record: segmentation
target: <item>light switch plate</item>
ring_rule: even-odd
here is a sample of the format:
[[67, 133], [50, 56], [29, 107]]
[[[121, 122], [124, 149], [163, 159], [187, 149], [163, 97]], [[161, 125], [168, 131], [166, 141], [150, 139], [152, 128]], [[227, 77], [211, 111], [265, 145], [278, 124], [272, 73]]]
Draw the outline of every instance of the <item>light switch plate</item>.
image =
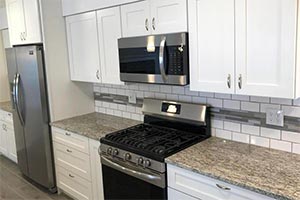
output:
[[270, 125], [279, 126], [283, 127], [284, 125], [284, 114], [282, 110], [272, 109], [267, 109], [266, 112], [266, 124]]
[[136, 104], [136, 93], [134, 91], [130, 91], [129, 94], [128, 99], [129, 97], [129, 103]]

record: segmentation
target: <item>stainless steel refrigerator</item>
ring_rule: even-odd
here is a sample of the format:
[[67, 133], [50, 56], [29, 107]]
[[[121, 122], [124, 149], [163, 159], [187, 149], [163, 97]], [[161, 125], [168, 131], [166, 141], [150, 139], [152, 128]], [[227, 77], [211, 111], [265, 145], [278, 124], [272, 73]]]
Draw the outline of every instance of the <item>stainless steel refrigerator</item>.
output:
[[24, 175], [33, 181], [46, 188], [52, 192], [56, 192], [56, 185], [55, 180], [53, 159], [50, 127], [49, 124], [50, 119], [49, 115], [47, 94], [46, 85], [46, 79], [43, 56], [43, 46], [39, 45], [33, 46], [23, 46], [6, 49], [6, 53], [9, 79], [12, 99], [14, 125], [17, 149], [18, 163], [20, 169]]

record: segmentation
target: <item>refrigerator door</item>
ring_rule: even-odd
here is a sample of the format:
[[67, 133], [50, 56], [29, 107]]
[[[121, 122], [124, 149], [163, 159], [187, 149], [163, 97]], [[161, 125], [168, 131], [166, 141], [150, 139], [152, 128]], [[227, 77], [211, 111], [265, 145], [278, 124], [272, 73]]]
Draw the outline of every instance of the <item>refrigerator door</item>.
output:
[[16, 107], [16, 101], [15, 87], [16, 79], [15, 79], [18, 72], [17, 66], [16, 53], [15, 49], [13, 48], [9, 48], [11, 49], [6, 49], [6, 54], [8, 70], [8, 74], [10, 87], [11, 96], [13, 108], [13, 115], [14, 127], [16, 143], [17, 150], [18, 164], [21, 171], [21, 172], [27, 176], [29, 176], [27, 159], [27, 155], [25, 139], [24, 128], [22, 124], [21, 123]]
[[45, 73], [44, 70], [43, 55], [42, 46], [25, 46], [16, 48], [16, 55], [18, 67], [19, 83], [16, 88], [18, 93], [16, 97], [20, 99], [17, 102], [21, 117], [23, 118], [24, 124], [25, 141], [27, 153], [28, 177], [45, 187], [51, 190], [51, 189], [55, 188], [55, 181], [53, 161], [49, 120]]

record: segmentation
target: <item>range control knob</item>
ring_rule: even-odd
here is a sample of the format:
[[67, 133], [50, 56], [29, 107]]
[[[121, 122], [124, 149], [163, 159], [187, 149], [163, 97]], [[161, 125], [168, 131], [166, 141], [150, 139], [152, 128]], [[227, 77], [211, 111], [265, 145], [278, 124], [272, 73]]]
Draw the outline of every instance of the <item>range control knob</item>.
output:
[[143, 165], [144, 161], [145, 160], [141, 157], [139, 158], [138, 159], [138, 163], [139, 165]]
[[144, 167], [150, 167], [151, 165], [151, 161], [147, 159], [148, 160], [144, 161]]
[[110, 146], [107, 150], [107, 154], [110, 155], [112, 155], [112, 148]]
[[131, 155], [128, 153], [126, 153], [125, 156], [125, 160], [130, 160], [131, 159]]
[[116, 156], [118, 155], [119, 151], [116, 149], [113, 150], [113, 155]]

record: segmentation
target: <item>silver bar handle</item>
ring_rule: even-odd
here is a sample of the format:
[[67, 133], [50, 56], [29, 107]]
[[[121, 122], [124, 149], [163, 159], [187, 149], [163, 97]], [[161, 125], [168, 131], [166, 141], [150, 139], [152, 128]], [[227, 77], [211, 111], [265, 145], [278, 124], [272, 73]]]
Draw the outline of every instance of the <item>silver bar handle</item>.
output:
[[240, 73], [238, 80], [238, 85], [239, 89], [242, 89], [242, 75]]
[[146, 18], [145, 21], [145, 27], [146, 31], [149, 31], [149, 27], [148, 18]]
[[22, 125], [24, 126], [25, 122], [24, 124], [24, 120], [20, 109], [19, 94], [19, 90], [20, 78], [20, 74], [16, 74], [16, 79], [15, 92], [16, 108], [18, 115]]
[[164, 82], [167, 82], [168, 77], [167, 76], [165, 70], [165, 66], [164, 64], [165, 60], [164, 55], [166, 43], [166, 37], [163, 37], [161, 42], [160, 44], [159, 59], [159, 65], [162, 78]]
[[232, 75], [228, 74], [227, 81], [227, 85], [230, 90], [231, 87], [231, 76]]
[[217, 187], [223, 190], [227, 190], [227, 191], [231, 190], [231, 188], [218, 184], [216, 184]]
[[156, 30], [155, 23], [155, 17], [153, 17], [152, 20], [152, 26], [153, 30]]

